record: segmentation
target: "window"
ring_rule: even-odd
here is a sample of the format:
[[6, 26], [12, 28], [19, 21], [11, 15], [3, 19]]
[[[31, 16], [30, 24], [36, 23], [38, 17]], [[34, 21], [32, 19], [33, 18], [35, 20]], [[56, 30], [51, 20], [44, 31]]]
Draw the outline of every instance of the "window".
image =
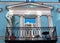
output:
[[26, 0], [26, 2], [34, 2], [34, 0]]

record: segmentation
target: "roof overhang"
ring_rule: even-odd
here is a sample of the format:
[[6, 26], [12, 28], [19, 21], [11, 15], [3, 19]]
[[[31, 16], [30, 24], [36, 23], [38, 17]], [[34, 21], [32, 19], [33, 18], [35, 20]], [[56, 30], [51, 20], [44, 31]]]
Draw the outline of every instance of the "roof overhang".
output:
[[20, 4], [15, 4], [11, 6], [7, 6], [8, 11], [9, 9], [18, 8], [16, 7], [22, 8], [18, 6], [30, 5], [28, 4], [39, 6], [50, 9], [54, 8], [51, 6], [47, 6], [42, 3], [18, 3]]

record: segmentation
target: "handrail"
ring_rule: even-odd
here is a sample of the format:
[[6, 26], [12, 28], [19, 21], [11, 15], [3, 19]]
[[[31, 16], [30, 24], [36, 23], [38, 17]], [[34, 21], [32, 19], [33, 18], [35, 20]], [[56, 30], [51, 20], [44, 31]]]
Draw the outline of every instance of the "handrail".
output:
[[[56, 27], [5, 27], [7, 28], [6, 33], [6, 37], [10, 38], [11, 35], [12, 37], [12, 33], [13, 33], [18, 36], [14, 36], [16, 37], [16, 39], [21, 40], [29, 39], [32, 40], [49, 40], [47, 39], [52, 40], [56, 40], [57, 39], [56, 35], [57, 37]], [[41, 33], [45, 32], [44, 33], [44, 34]], [[21, 34], [21, 32], [22, 32], [22, 33]]]

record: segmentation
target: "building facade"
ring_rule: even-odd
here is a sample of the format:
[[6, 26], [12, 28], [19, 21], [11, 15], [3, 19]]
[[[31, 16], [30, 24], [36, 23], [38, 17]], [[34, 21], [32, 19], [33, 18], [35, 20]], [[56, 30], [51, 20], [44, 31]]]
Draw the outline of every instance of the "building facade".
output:
[[[29, 3], [23, 3], [23, 2], [21, 3], [21, 2], [3, 2], [4, 3], [0, 2], [0, 8], [1, 8], [1, 12], [0, 13], [1, 14], [1, 17], [0, 17], [0, 23], [1, 24], [0, 27], [1, 27], [1, 33], [0, 36], [5, 36], [6, 32], [5, 30], [6, 30], [6, 27], [11, 27], [11, 26], [14, 26], [12, 25], [11, 18], [12, 18], [12, 16], [15, 16], [16, 19], [16, 22], [14, 22], [14, 23], [18, 22], [18, 24], [16, 25], [16, 27], [26, 27], [26, 26], [29, 27], [30, 24], [30, 27], [33, 27], [34, 26], [34, 27], [53, 27], [56, 26], [56, 30], [57, 30], [57, 36], [60, 36], [59, 29], [60, 28], [59, 21], [60, 21], [60, 15], [59, 14], [60, 13], [60, 3], [58, 3], [59, 2], [59, 0], [56, 0], [56, 1], [52, 1], [51, 0], [48, 2], [48, 1], [41, 1], [39, 0], [40, 2], [37, 1], [37, 0], [35, 0], [36, 1], [35, 3], [30, 3], [30, 2], [35, 2], [30, 0]], [[34, 35], [32, 34], [33, 33], [32, 31], [30, 32], [25, 33], [27, 37], [30, 36], [29, 34], [31, 34], [31, 36], [33, 36], [34, 37]], [[43, 37], [41, 36], [41, 30], [37, 32], [40, 34], [41, 37]], [[20, 34], [22, 36], [22, 32], [23, 32], [23, 30], [21, 30], [21, 32], [20, 32], [21, 34]], [[4, 41], [2, 40], [1, 43], [4, 43]], [[57, 43], [59, 43], [60, 41], [58, 40]], [[52, 2], [50, 3], [50, 1]], [[46, 4], [45, 2], [47, 2]], [[10, 29], [9, 31], [11, 31]], [[24, 37], [25, 35], [23, 35]], [[58, 37], [58, 39], [60, 38]], [[7, 17], [7, 20], [6, 20]], [[13, 21], [14, 21], [14, 18]], [[52, 34], [52, 33], [49, 33]], [[7, 3], [9, 3], [7, 4]], [[7, 21], [7, 20], [9, 20]], [[10, 21], [8, 22], [8, 21]], [[26, 31], [28, 31], [26, 30]], [[51, 32], [51, 30], [50, 31]], [[3, 33], [3, 32], [5, 32]], [[28, 34], [28, 33], [30, 33]], [[3, 0], [2, 0], [3, 1]], [[15, 25], [14, 25], [15, 26]], [[24, 33], [23, 33], [24, 34]]]

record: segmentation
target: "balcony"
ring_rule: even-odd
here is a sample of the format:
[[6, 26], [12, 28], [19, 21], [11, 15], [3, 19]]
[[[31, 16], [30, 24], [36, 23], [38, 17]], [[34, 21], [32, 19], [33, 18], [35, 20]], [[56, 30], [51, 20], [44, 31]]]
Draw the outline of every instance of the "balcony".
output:
[[11, 41], [15, 41], [13, 42], [18, 41], [28, 41], [26, 40], [31, 41], [35, 41], [48, 42], [46, 41], [52, 42], [56, 42], [57, 40], [57, 36], [56, 27], [7, 27], [6, 29], [6, 33], [5, 42], [10, 42], [11, 43]]

